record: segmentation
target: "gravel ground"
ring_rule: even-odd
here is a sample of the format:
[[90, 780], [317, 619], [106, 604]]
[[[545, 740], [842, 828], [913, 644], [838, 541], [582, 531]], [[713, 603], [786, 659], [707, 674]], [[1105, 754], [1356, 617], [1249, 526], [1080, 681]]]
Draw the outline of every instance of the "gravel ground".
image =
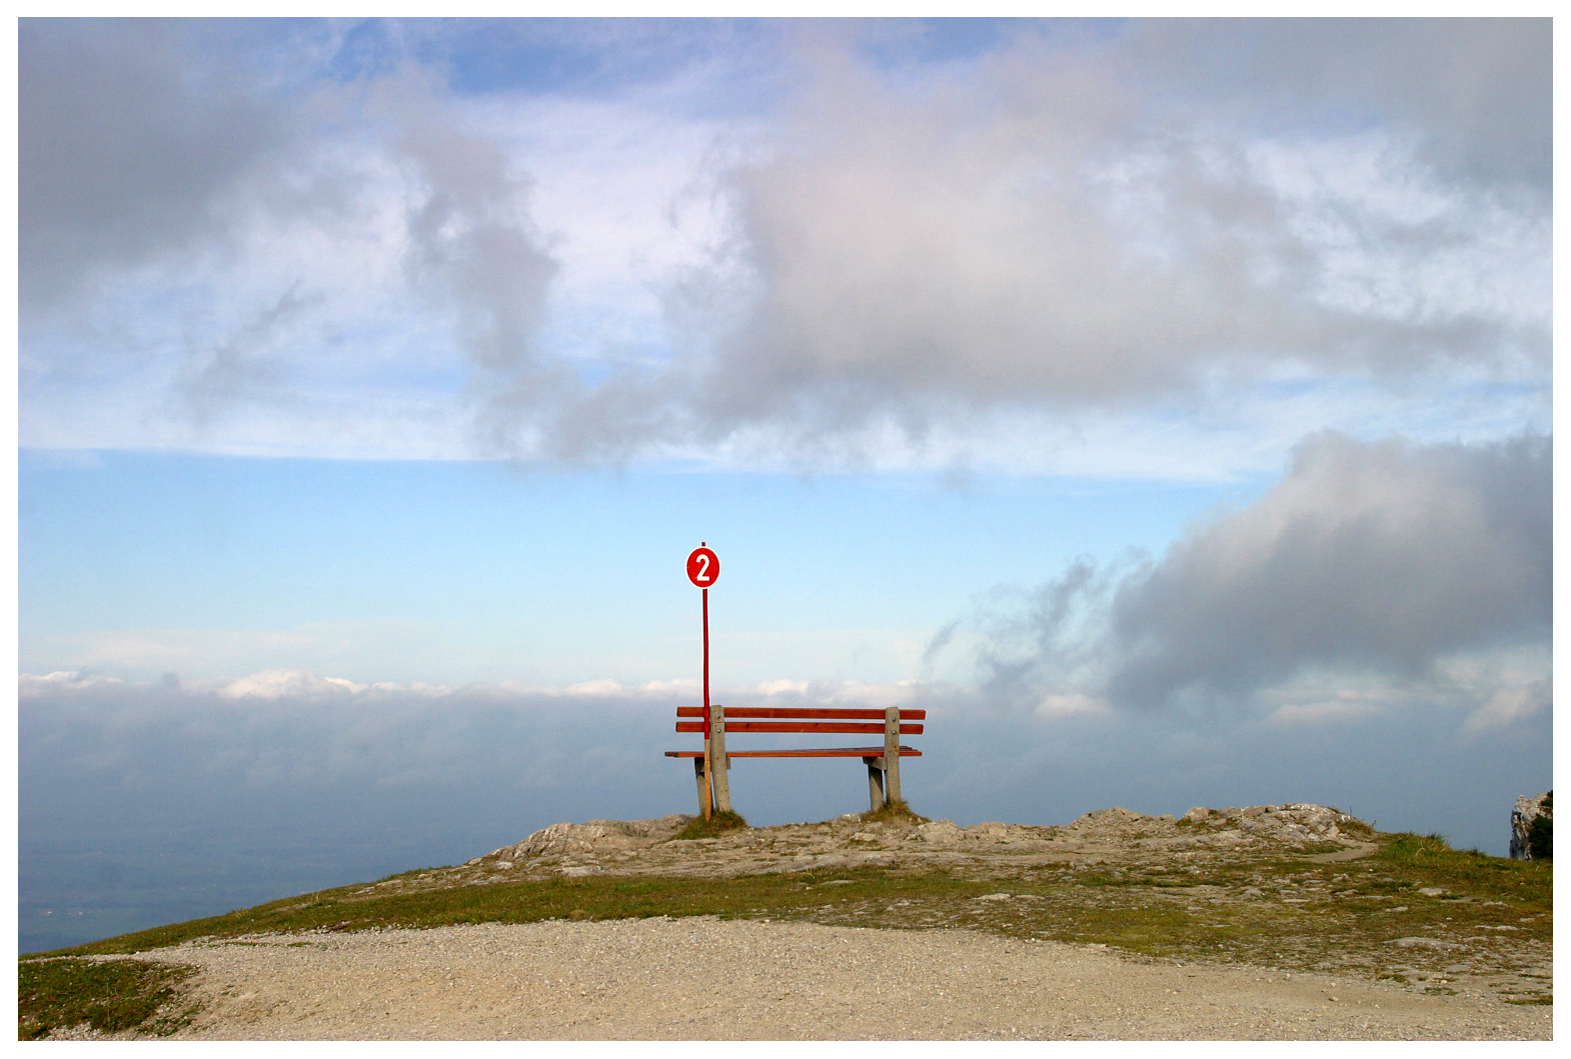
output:
[[206, 1039], [1550, 1039], [1552, 1007], [1516, 1006], [1479, 996], [1423, 996], [1391, 983], [1250, 968], [1135, 960], [1100, 949], [950, 930], [875, 930], [790, 922], [656, 918], [618, 921], [491, 924], [345, 934], [276, 935], [220, 942], [204, 940], [138, 954], [141, 958], [196, 965], [207, 1008], [177, 1037]]

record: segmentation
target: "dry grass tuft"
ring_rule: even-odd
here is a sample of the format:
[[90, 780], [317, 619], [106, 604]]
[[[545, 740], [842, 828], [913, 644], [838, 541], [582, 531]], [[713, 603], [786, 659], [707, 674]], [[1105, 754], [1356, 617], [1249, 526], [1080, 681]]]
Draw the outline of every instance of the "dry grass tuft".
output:
[[716, 812], [707, 820], [700, 816], [693, 817], [683, 829], [673, 836], [673, 840], [687, 840], [717, 837], [727, 832], [750, 827], [741, 815], [734, 812]]

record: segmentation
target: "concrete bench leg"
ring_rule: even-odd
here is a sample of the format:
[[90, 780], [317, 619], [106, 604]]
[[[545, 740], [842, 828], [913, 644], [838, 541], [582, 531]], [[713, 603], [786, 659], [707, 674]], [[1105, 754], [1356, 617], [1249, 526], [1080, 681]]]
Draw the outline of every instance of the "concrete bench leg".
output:
[[710, 789], [705, 771], [704, 758], [700, 756], [693, 759], [694, 765], [700, 816], [706, 820], [711, 816], [710, 797]]
[[885, 714], [885, 798], [887, 802], [898, 802], [902, 799], [900, 780], [899, 734], [900, 722], [899, 709], [895, 707], [887, 707]]
[[883, 781], [884, 777], [884, 770], [876, 764], [879, 759], [873, 758], [864, 758], [868, 773], [870, 804], [870, 811], [875, 813], [882, 809], [885, 802]]
[[716, 704], [711, 707], [712, 719], [712, 749], [714, 802], [716, 810], [722, 812], [732, 812], [728, 774], [730, 766], [729, 758], [726, 752], [725, 714], [723, 705]]

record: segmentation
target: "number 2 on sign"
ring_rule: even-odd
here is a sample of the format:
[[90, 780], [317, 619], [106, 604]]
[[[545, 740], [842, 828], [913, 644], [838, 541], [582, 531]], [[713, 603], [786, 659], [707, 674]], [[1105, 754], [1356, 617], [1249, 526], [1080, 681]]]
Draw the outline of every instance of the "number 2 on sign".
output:
[[712, 550], [701, 546], [688, 556], [686, 567], [688, 577], [696, 587], [707, 588], [711, 586], [718, 580], [720, 565], [718, 558]]

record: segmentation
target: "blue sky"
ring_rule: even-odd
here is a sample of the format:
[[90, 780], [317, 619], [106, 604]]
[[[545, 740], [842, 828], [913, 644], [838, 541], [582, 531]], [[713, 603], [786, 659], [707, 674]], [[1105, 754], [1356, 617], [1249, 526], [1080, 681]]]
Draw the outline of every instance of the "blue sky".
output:
[[801, 478], [771, 474], [519, 471], [498, 463], [255, 459], [187, 454], [98, 453], [87, 459], [26, 450], [21, 471], [23, 670], [36, 673], [67, 667], [128, 679], [217, 678], [265, 669], [316, 668], [356, 681], [447, 684], [512, 680], [553, 687], [607, 677], [629, 685], [690, 676], [698, 639], [698, 599], [681, 570], [685, 555], [701, 538], [722, 552], [725, 580], [713, 599], [717, 679], [746, 683], [802, 678], [891, 682], [922, 677], [920, 657], [936, 631], [966, 612], [975, 598], [1067, 564], [1112, 523], [1118, 526], [1117, 549], [1159, 550], [1185, 520], [1251, 491], [1244, 485], [1021, 478], [978, 480], [947, 488], [925, 475]]
[[[671, 708], [696, 694], [698, 606], [681, 561], [703, 539], [725, 563], [714, 597], [716, 687], [731, 701], [921, 703], [934, 710], [930, 754], [906, 780], [919, 810], [941, 817], [1058, 822], [1114, 801], [1142, 811], [1313, 799], [1501, 853], [1510, 798], [1550, 787], [1550, 29], [1541, 21], [304, 20], [24, 21], [19, 29], [19, 621], [24, 935], [72, 901], [86, 934], [242, 900], [229, 878], [182, 905], [136, 903], [163, 878], [138, 860], [77, 891], [81, 863], [181, 833], [187, 850], [272, 819], [269, 886], [300, 888], [484, 852], [558, 819], [685, 812], [690, 783], [665, 767]], [[812, 769], [733, 780], [739, 809], [760, 824], [856, 809], [854, 779]], [[106, 831], [111, 804], [143, 807]]]

